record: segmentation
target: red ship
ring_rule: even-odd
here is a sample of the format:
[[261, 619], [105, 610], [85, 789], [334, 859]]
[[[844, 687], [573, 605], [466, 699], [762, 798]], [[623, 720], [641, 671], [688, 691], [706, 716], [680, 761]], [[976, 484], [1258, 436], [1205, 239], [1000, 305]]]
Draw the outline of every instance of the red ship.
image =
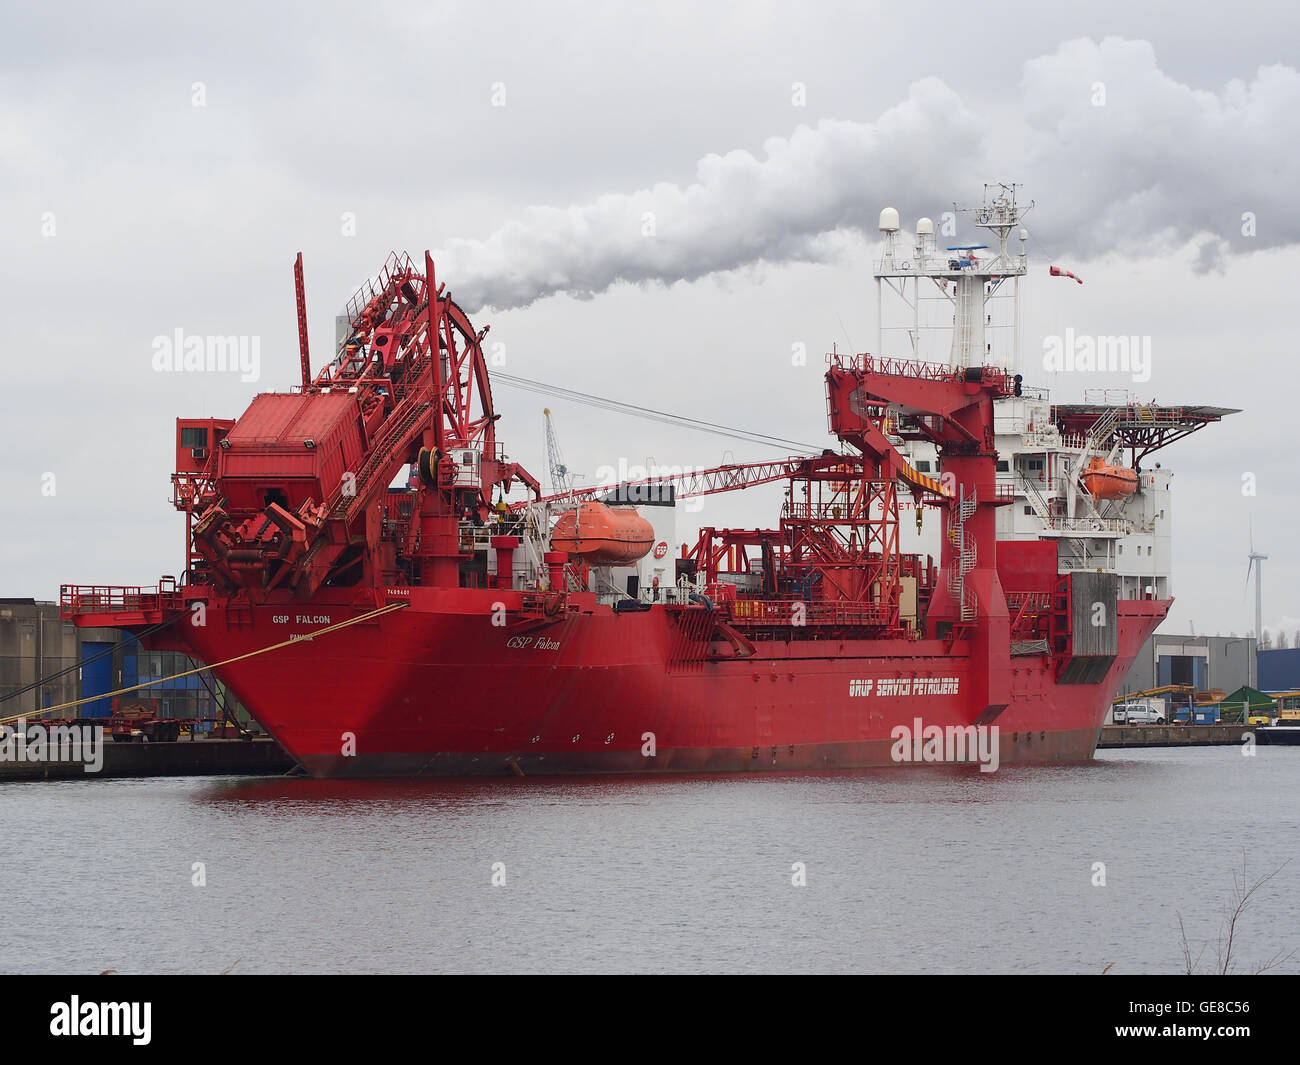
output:
[[[504, 455], [480, 332], [442, 289], [427, 252], [422, 269], [396, 255], [347, 307], [348, 331], [333, 361], [311, 377], [300, 255], [296, 266], [302, 390], [257, 395], [240, 419], [178, 419], [174, 505], [186, 515], [186, 572], [151, 589], [64, 585], [63, 613], [82, 625], [129, 628], [157, 648], [181, 650], [204, 662], [309, 774], [320, 776], [825, 769], [942, 760], [985, 764], [1089, 760], [1110, 702], [1136, 654], [1170, 607], [1169, 598], [1123, 597], [1115, 574], [1060, 571], [1053, 539], [997, 541], [996, 512], [1014, 498], [996, 478], [994, 402], [1020, 394], [1020, 378], [997, 366], [831, 355], [825, 381], [831, 431], [842, 447], [822, 454], [544, 497], [538, 480]], [[702, 529], [695, 544], [670, 552], [653, 519], [686, 495], [783, 480], [787, 484], [775, 529]], [[900, 551], [900, 500], [938, 515], [943, 541], [938, 559]], [[944, 461], [939, 480], [913, 469], [900, 449], [905, 440], [935, 444]]]

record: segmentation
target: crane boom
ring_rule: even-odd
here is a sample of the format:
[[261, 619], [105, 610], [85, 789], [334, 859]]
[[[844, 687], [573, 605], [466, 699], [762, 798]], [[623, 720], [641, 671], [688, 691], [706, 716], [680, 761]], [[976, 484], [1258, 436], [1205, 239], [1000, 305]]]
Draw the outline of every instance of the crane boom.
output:
[[[810, 471], [837, 468], [857, 471], [860, 466], [860, 458], [834, 453], [826, 453], [816, 457], [793, 456], [784, 459], [744, 464], [728, 464], [700, 470], [690, 470], [618, 483], [576, 489], [571, 492], [542, 497], [536, 502], [543, 503], [587, 499], [622, 488], [634, 489], [648, 487], [672, 485], [678, 498], [692, 498], [742, 489], [783, 480]], [[528, 500], [511, 505], [512, 509], [519, 510], [531, 505]]]
[[564, 462], [551, 417], [550, 408], [544, 408], [545, 440], [548, 468], [550, 476], [552, 492], [562, 495], [569, 495], [572, 490], [570, 472]]
[[[700, 470], [690, 470], [637, 480], [564, 491], [540, 498], [535, 502], [548, 503], [571, 499], [588, 499], [623, 487], [632, 488], [673, 485], [677, 498], [693, 498], [748, 488], [814, 472], [835, 469], [859, 472], [863, 463], [860, 456], [824, 452], [821, 456], [811, 457], [794, 456], [783, 459], [743, 464], [728, 464]], [[897, 476], [917, 492], [925, 492], [940, 498], [951, 499], [952, 491], [941, 482], [920, 473], [902, 461]], [[521, 510], [529, 506], [531, 500], [512, 504], [511, 510]]]

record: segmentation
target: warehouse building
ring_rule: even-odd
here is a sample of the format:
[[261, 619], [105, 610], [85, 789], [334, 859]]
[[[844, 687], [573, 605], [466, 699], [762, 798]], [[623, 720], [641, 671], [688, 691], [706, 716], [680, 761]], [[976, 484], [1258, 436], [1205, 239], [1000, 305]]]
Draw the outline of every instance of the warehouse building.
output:
[[[1217, 690], [1228, 693], [1245, 686], [1268, 689], [1259, 682], [1254, 638], [1180, 635], [1156, 633], [1148, 639], [1136, 658], [1120, 689], [1120, 694], [1152, 690], [1171, 685], [1188, 685], [1197, 691]], [[1260, 660], [1273, 651], [1259, 654]]]

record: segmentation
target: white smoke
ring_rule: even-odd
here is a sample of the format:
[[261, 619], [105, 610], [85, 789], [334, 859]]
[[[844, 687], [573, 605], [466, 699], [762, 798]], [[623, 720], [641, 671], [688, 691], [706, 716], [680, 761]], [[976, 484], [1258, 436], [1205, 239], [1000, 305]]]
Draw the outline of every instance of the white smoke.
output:
[[836, 233], [874, 228], [886, 194], [908, 203], [951, 201], [953, 160], [973, 160], [987, 133], [984, 122], [971, 113], [952, 90], [935, 78], [914, 83], [906, 101], [885, 112], [872, 124], [826, 120], [765, 143], [761, 160], [743, 149], [704, 157], [697, 165], [696, 182], [684, 187], [666, 182], [628, 194], [608, 194], [587, 205], [565, 208], [535, 207], [483, 240], [453, 240], [435, 254], [439, 275], [448, 279], [454, 298], [469, 312], [487, 304], [497, 309], [518, 307], [560, 292], [583, 298], [602, 292], [615, 283], [688, 280], [761, 262], [826, 261], [842, 243]]
[[875, 234], [879, 208], [896, 205], [904, 218], [941, 211], [956, 198], [977, 199], [984, 181], [1016, 178], [1041, 205], [1031, 220], [1035, 235], [1052, 254], [1089, 255], [1108, 250], [1164, 251], [1193, 242], [1196, 269], [1212, 269], [1229, 253], [1300, 241], [1300, 218], [1285, 200], [1300, 183], [1300, 145], [1292, 135], [1300, 108], [1300, 74], [1291, 66], [1263, 66], [1249, 83], [1233, 79], [1218, 93], [1192, 89], [1160, 71], [1150, 43], [1111, 38], [1066, 42], [1054, 54], [1027, 61], [1021, 81], [1023, 129], [1000, 132], [999, 143], [1024, 141], [1024, 159], [994, 157], [992, 122], [973, 113], [953, 90], [934, 77], [913, 84], [906, 100], [870, 123], [826, 120], [765, 143], [762, 159], [742, 150], [702, 158], [692, 185], [663, 183], [631, 193], [610, 193], [587, 205], [534, 208], [484, 239], [452, 239], [434, 258], [466, 310], [515, 308], [561, 292], [585, 299], [621, 281], [673, 283], [759, 263], [829, 262], [854, 233]]

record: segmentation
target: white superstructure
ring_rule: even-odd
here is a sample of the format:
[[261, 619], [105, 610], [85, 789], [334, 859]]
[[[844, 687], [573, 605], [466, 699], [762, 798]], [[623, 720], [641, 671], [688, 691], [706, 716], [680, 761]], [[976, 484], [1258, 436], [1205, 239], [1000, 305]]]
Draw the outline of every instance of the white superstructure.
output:
[[[1138, 471], [1136, 491], [1124, 498], [1096, 500], [1081, 481], [1094, 457], [1116, 467], [1127, 467], [1127, 457], [1114, 435], [1116, 420], [1129, 417], [1129, 411], [1159, 413], [1157, 408], [1139, 403], [1098, 407], [1101, 412], [1092, 434], [1061, 432], [1047, 390], [1022, 386], [1022, 395], [995, 402], [995, 440], [999, 488], [1011, 494], [1015, 501], [998, 511], [998, 538], [1002, 540], [1056, 539], [1060, 573], [1081, 570], [1119, 574], [1121, 598], [1168, 598], [1171, 594], [1171, 471], [1158, 462]], [[904, 447], [910, 462], [920, 472], [941, 477], [941, 460], [932, 445], [911, 442]], [[912, 544], [904, 548], [938, 555], [938, 522], [933, 520], [918, 533], [907, 527]]]
[[[1084, 403], [1053, 405], [1047, 390], [1020, 383], [1020, 284], [1027, 271], [1026, 230], [1019, 224], [1030, 208], [1017, 206], [1015, 185], [985, 185], [984, 204], [969, 211], [974, 225], [991, 233], [991, 243], [940, 245], [932, 218], [920, 217], [910, 242], [901, 229], [897, 210], [886, 207], [879, 216], [884, 248], [875, 271], [878, 302], [878, 355], [948, 364], [957, 368], [996, 366], [1015, 378], [1017, 394], [994, 402], [999, 495], [1013, 500], [998, 510], [999, 540], [1056, 540], [1059, 572], [1088, 571], [1118, 574], [1121, 598], [1169, 598], [1171, 588], [1171, 471], [1147, 457], [1152, 451], [1233, 411], [1208, 407], [1161, 407], [1113, 390]], [[932, 516], [917, 529], [904, 522], [903, 549], [939, 556], [939, 522]], [[894, 440], [918, 472], [942, 478], [942, 459], [933, 444]], [[944, 216], [943, 234], [955, 238], [958, 208]], [[1013, 230], [1020, 241], [1018, 253], [1007, 249]]]

